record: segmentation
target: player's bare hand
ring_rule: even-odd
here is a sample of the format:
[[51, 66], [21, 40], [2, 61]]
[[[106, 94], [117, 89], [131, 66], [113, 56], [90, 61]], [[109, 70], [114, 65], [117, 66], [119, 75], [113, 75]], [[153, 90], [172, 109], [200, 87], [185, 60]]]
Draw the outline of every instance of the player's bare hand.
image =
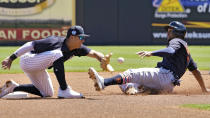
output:
[[12, 60], [8, 57], [4, 59], [1, 64], [2, 64], [2, 68], [5, 69], [10, 69], [12, 62]]
[[137, 52], [136, 54], [143, 58], [146, 56], [147, 57], [148, 57], [152, 56], [152, 52], [148, 51], [139, 51], [141, 52]]

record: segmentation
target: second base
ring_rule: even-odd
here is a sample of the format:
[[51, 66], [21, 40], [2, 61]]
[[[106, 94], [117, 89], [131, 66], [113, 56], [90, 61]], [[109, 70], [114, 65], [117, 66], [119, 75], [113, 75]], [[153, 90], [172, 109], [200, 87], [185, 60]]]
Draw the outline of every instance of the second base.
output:
[[12, 92], [14, 93], [9, 93], [9, 94], [1, 98], [27, 98], [28, 97], [28, 93], [22, 92]]

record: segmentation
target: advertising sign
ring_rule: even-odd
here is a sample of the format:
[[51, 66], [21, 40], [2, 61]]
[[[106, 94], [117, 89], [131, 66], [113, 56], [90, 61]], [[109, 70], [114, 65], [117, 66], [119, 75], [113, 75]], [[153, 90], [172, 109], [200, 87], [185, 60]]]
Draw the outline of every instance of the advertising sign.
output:
[[73, 16], [74, 0], [0, 0], [0, 41], [4, 40], [25, 40], [37, 40], [52, 35], [65, 36], [66, 34], [67, 29], [72, 25]]
[[41, 12], [44, 9], [52, 5], [55, 1], [56, 0], [0, 0], [0, 15], [16, 16], [23, 15], [29, 15]]
[[187, 27], [187, 31], [186, 38], [189, 39], [197, 41], [205, 40], [209, 40], [210, 42], [210, 20], [209, 22], [210, 16], [210, 0], [152, 0], [153, 11], [152, 16], [153, 14], [152, 25], [152, 31], [153, 41], [159, 41], [163, 39], [166, 39], [167, 35], [167, 34], [163, 29], [164, 26], [168, 25], [169, 22], [174, 21], [179, 21], [183, 23]]
[[46, 37], [54, 35], [55, 36], [66, 36], [67, 30], [66, 28], [52, 28], [54, 29], [48, 28], [3, 28], [1, 29], [0, 30], [0, 40], [11, 40], [9, 41], [14, 40], [33, 40], [42, 39]]

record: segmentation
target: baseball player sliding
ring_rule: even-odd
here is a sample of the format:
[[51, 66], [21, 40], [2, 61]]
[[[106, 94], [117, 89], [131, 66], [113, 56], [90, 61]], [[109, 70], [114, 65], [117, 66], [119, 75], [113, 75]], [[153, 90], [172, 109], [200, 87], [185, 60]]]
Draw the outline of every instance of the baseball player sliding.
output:
[[94, 50], [92, 50], [84, 45], [85, 39], [90, 36], [85, 34], [83, 28], [80, 26], [72, 26], [68, 31], [66, 37], [51, 36], [44, 39], [28, 42], [15, 51], [10, 57], [8, 57], [2, 61], [2, 69], [10, 69], [12, 62], [18, 57], [20, 57], [20, 67], [24, 72], [31, 80], [32, 84], [28, 84], [20, 85], [12, 80], [7, 81], [4, 86], [0, 88], [0, 98], [12, 92], [21, 91], [29, 93], [43, 97], [49, 97], [53, 96], [54, 91], [51, 79], [46, 69], [53, 67], [54, 72], [60, 86], [58, 92], [58, 98], [83, 98], [82, 94], [75, 91], [66, 83], [65, 77], [64, 66], [64, 62], [71, 58], [75, 56], [86, 56], [95, 58], [101, 63], [101, 67], [105, 70], [109, 71], [113, 71], [113, 69], [109, 63], [110, 54], [105, 56], [101, 53]]
[[174, 87], [178, 85], [179, 87], [180, 83], [180, 79], [186, 71], [186, 69], [189, 69], [192, 73], [198, 82], [203, 92], [207, 92], [203, 79], [200, 72], [197, 68], [196, 64], [193, 60], [188, 49], [187, 43], [184, 38], [186, 33], [186, 27], [181, 23], [177, 21], [173, 21], [167, 26], [165, 28], [168, 33], [168, 35], [167, 39], [168, 43], [167, 48], [151, 52], [147, 51], [143, 51], [137, 52], [138, 55], [143, 58], [143, 57], [158, 56], [163, 58], [162, 62], [157, 63], [157, 67], [155, 68], [145, 68], [133, 69], [129, 69], [126, 71], [113, 77], [104, 79], [104, 78], [97, 73], [95, 69], [91, 67], [89, 70], [89, 75], [91, 79], [95, 82], [95, 86], [96, 90], [102, 90], [106, 87], [112, 85], [120, 85], [121, 90], [125, 93], [128, 94], [136, 94], [141, 91], [139, 90], [143, 87], [157, 92], [164, 92], [168, 93], [172, 92]]

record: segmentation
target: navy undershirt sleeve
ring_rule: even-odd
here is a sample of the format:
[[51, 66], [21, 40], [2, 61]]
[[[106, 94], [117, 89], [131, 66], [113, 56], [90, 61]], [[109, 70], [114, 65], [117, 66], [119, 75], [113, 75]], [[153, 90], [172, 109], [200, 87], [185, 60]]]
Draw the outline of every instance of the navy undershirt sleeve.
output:
[[173, 39], [175, 40], [171, 40], [169, 43], [168, 47], [167, 48], [155, 51], [152, 52], [153, 57], [154, 56], [158, 56], [163, 57], [172, 56], [176, 51], [177, 50], [181, 48], [181, 43], [180, 45], [179, 41], [176, 40], [178, 39]]
[[175, 51], [172, 47], [167, 47], [167, 48], [155, 51], [152, 52], [153, 57], [154, 56], [157, 56], [164, 57], [172, 55], [176, 52]]
[[61, 89], [64, 90], [67, 88], [67, 84], [65, 78], [64, 63], [62, 56], [61, 58], [60, 58], [53, 63], [53, 67], [54, 71], [55, 74]]
[[84, 56], [88, 55], [91, 50], [91, 49], [84, 45], [83, 45], [78, 49], [77, 49], [75, 53], [74, 52], [75, 56]]

